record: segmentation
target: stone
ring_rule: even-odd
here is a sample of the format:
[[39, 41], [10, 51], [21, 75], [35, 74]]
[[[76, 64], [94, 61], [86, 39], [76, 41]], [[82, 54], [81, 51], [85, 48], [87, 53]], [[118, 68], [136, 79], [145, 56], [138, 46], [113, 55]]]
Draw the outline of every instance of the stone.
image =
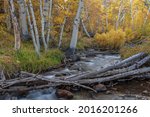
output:
[[69, 92], [71, 91], [61, 89], [57, 89], [55, 93], [58, 98], [69, 99], [73, 99], [74, 96], [73, 93]]
[[146, 90], [145, 90], [141, 93], [145, 94], [149, 94], [150, 93]]
[[98, 92], [103, 92], [107, 91], [107, 89], [105, 85], [101, 84], [98, 84], [94, 86], [93, 89], [94, 89]]

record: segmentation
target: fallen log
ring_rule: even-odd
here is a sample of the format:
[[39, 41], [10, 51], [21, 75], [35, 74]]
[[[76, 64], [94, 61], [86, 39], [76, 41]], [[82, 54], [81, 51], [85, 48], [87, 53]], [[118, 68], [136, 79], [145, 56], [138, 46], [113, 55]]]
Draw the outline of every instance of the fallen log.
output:
[[27, 92], [33, 90], [41, 89], [48, 88], [54, 86], [51, 84], [46, 84], [48, 85], [44, 85], [29, 87], [24, 87], [20, 86], [16, 87], [12, 87], [5, 89], [0, 89], [0, 93], [4, 93], [9, 92], [7, 93], [12, 93], [17, 92], [15, 93], [21, 94], [21, 92]]
[[135, 70], [127, 72], [120, 74], [119, 74], [112, 76], [106, 77], [102, 78], [104, 77], [100, 78], [92, 79], [87, 79], [85, 80], [86, 79], [82, 80], [76, 81], [77, 83], [84, 84], [88, 84], [99, 83], [111, 81], [116, 80], [123, 78], [124, 78], [135, 75], [140, 75], [141, 74], [150, 72], [150, 67], [146, 67], [148, 68], [142, 68]]
[[69, 85], [73, 85], [86, 89], [96, 92], [94, 89], [84, 85], [80, 84], [76, 82], [72, 82], [65, 80], [67, 81], [63, 80], [57, 79], [52, 78], [54, 79], [49, 79], [44, 77], [40, 75], [39, 75], [35, 77], [30, 77], [22, 79], [17, 79], [13, 81], [11, 80], [12, 81], [8, 81], [10, 80], [6, 81], [0, 83], [1, 90], [4, 89], [8, 88], [9, 87], [16, 85], [14, 84], [19, 84], [24, 83], [24, 84], [28, 82], [28, 83], [31, 82], [40, 81], [44, 81], [50, 83], [51, 83], [53, 84], [48, 86], [51, 87], [55, 87], [61, 85], [67, 85], [65, 84]]
[[115, 69], [111, 71], [106, 72], [96, 76], [90, 76], [87, 78], [96, 78], [110, 76], [123, 73], [126, 72], [134, 70], [139, 68], [149, 61], [150, 61], [150, 55], [143, 58], [143, 59], [137, 62], [136, 62], [132, 65], [126, 68], [119, 69]]
[[134, 61], [140, 58], [144, 58], [142, 57], [146, 56], [146, 54], [142, 52], [143, 53], [141, 53], [134, 55], [133, 56], [126, 59], [122, 61], [121, 62], [111, 66], [101, 69], [97, 71], [90, 72], [86, 73], [83, 73], [81, 76], [81, 74], [74, 77], [71, 77], [70, 80], [73, 81], [74, 81], [87, 78], [90, 76], [95, 76], [95, 75], [103, 73], [108, 71], [111, 70], [119, 68], [123, 65], [127, 64], [129, 62]]
[[139, 78], [150, 79], [150, 73], [146, 73], [148, 74], [137, 75], [130, 77], [133, 78]]

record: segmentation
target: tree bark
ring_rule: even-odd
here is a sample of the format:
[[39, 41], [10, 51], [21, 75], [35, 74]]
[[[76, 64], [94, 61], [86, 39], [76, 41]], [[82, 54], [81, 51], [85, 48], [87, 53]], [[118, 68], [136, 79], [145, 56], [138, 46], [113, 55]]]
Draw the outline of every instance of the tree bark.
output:
[[52, 22], [52, 10], [53, 0], [50, 0], [49, 7], [48, 21], [48, 27], [47, 36], [46, 40], [48, 45], [49, 45], [50, 37], [51, 30]]
[[118, 17], [116, 23], [116, 30], [117, 30], [119, 26], [120, 18], [123, 8], [123, 0], [121, 0], [120, 3], [119, 12], [118, 13]]
[[30, 30], [31, 34], [34, 47], [36, 52], [39, 57], [40, 55], [40, 51], [37, 44], [36, 40], [33, 26], [31, 22], [31, 19], [28, 6], [26, 2], [26, 0], [24, 0], [25, 6], [26, 6], [26, 10], [28, 21], [30, 28]]
[[26, 17], [26, 13], [25, 9], [24, 0], [18, 0], [19, 6], [20, 6], [19, 9], [20, 7], [19, 13], [20, 11], [20, 24], [22, 33], [22, 37], [25, 39], [28, 39], [29, 33], [28, 34], [28, 29]]
[[19, 50], [21, 46], [21, 40], [19, 28], [18, 22], [16, 17], [15, 14], [14, 1], [12, 0], [9, 1], [10, 5], [11, 16], [12, 18], [13, 24], [15, 39], [15, 50]]
[[83, 7], [84, 0], [79, 0], [79, 3], [77, 13], [75, 18], [74, 21], [73, 29], [72, 36], [70, 44], [70, 53], [73, 54], [74, 54], [76, 48], [78, 36], [79, 27], [80, 23], [81, 14]]
[[86, 28], [85, 23], [84, 25], [83, 19], [81, 19], [81, 23], [84, 31], [86, 35], [90, 38], [91, 38], [91, 37], [89, 33]]
[[36, 21], [34, 12], [33, 7], [31, 0], [29, 0], [29, 5], [32, 17], [34, 30], [35, 32], [36, 42], [39, 50], [40, 52], [40, 46], [39, 35]]
[[59, 49], [61, 47], [63, 35], [64, 29], [66, 23], [66, 19], [67, 19], [65, 16], [64, 21], [61, 27], [60, 35], [58, 47]]
[[43, 12], [44, 20], [44, 27], [45, 29], [44, 30], [46, 31], [48, 25], [48, 21], [49, 7], [49, 0], [44, 0]]
[[42, 38], [45, 50], [46, 52], [48, 48], [47, 45], [45, 38], [45, 24], [43, 23], [45, 23], [44, 19], [43, 10], [42, 0], [38, 0], [40, 1], [40, 8], [41, 22], [42, 30], [41, 35], [42, 33]]

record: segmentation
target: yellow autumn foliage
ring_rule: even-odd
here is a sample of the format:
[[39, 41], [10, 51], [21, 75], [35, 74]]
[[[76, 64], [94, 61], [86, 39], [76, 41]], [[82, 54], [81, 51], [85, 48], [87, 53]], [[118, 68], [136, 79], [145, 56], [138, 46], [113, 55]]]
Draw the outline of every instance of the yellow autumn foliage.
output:
[[97, 33], [94, 38], [94, 40], [95, 44], [101, 48], [114, 49], [118, 49], [122, 47], [125, 43], [126, 41], [125, 36], [125, 32], [124, 32], [121, 30], [116, 30], [118, 31], [112, 30], [108, 31], [110, 32], [99, 34]]

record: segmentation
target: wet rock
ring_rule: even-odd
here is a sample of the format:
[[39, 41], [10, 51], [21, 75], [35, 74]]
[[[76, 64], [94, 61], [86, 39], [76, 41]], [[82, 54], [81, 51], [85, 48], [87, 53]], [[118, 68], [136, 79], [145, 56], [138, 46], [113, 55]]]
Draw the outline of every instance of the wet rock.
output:
[[112, 92], [110, 91], [106, 91], [106, 94], [112, 94]]
[[92, 88], [94, 89], [98, 92], [103, 92], [107, 91], [107, 90], [106, 86], [102, 84], [97, 84], [99, 85], [96, 85]]
[[[24, 97], [25, 99], [34, 100], [53, 100], [57, 99], [57, 98], [55, 94], [56, 90], [52, 88], [45, 88], [47, 89], [42, 89], [30, 91], [26, 97]], [[22, 99], [24, 98], [19, 98]]]
[[148, 90], [145, 90], [141, 93], [145, 94], [149, 94]]
[[81, 57], [79, 58], [83, 61], [86, 61], [88, 59], [85, 57]]
[[70, 92], [70, 91], [59, 89], [57, 89], [55, 93], [58, 98], [69, 99], [73, 99], [74, 96], [73, 93]]

